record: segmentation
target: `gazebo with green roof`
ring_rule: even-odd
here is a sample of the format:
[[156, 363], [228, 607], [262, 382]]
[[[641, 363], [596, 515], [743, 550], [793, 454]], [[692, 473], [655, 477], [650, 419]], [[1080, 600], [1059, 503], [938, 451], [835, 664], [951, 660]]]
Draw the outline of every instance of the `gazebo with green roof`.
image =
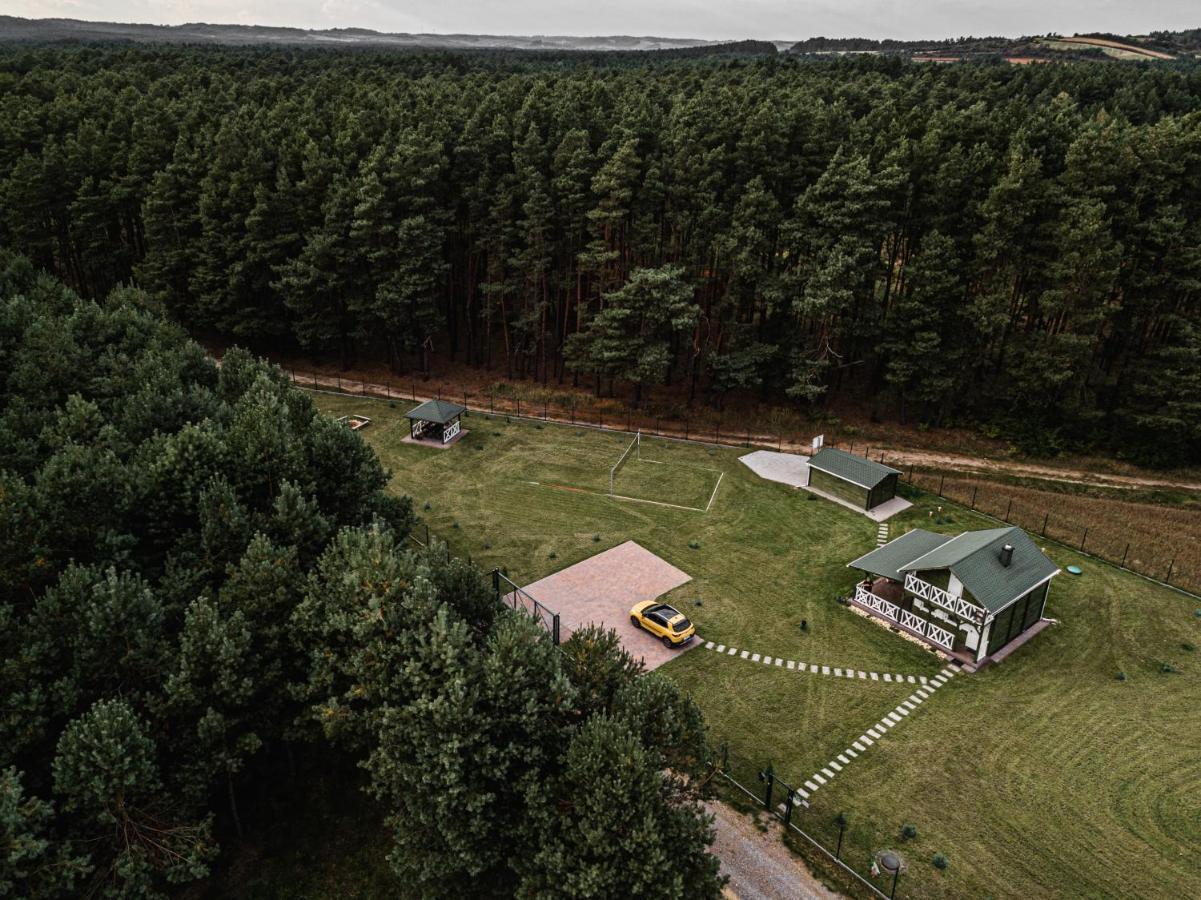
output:
[[1061, 571], [1022, 529], [1015, 526], [966, 532], [954, 537], [915, 529], [847, 564], [867, 575], [851, 599], [853, 605], [954, 657], [976, 666], [1002, 657], [1041, 629], [1050, 580]]
[[410, 422], [410, 437], [415, 441], [424, 441], [445, 445], [454, 441], [461, 433], [461, 416], [467, 409], [463, 406], [446, 400], [436, 399], [424, 402], [404, 415]]
[[809, 473], [806, 486], [833, 496], [862, 510], [871, 510], [895, 497], [900, 471], [866, 458], [833, 448], [823, 448], [808, 461]]

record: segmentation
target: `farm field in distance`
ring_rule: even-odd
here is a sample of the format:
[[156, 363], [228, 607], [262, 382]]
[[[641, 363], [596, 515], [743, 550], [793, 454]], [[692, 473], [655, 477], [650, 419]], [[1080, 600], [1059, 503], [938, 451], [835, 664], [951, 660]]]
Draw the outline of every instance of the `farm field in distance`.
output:
[[[1061, 566], [1080, 565], [1083, 576], [1060, 575], [1052, 584], [1047, 615], [1059, 621], [1001, 665], [955, 678], [815, 793], [800, 823], [832, 846], [837, 834], [832, 818], [842, 811], [849, 821], [843, 855], [863, 872], [873, 851], [894, 846], [910, 863], [897, 896], [1189, 896], [1201, 893], [1201, 878], [1192, 862], [1201, 848], [1201, 760], [1197, 755], [1201, 627], [1197, 601], [1050, 543], [1046, 552]], [[876, 526], [864, 516], [757, 477], [737, 460], [746, 450], [670, 442], [643, 435], [641, 465], [619, 473], [619, 490], [654, 500], [692, 497], [717, 472], [724, 473], [710, 511], [700, 512], [606, 497], [608, 470], [631, 441], [627, 434], [469, 414], [464, 439], [447, 451], [407, 444], [406, 404], [314, 393], [318, 407], [331, 414], [366, 413], [375, 420], [362, 434], [393, 472], [392, 490], [412, 496], [420, 518], [456, 552], [525, 584], [632, 538], [693, 578], [666, 598], [694, 619], [703, 640], [818, 664], [933, 676], [943, 665], [929, 653], [852, 613], [835, 602], [857, 579], [845, 564], [875, 545]], [[797, 786], [908, 695], [912, 687], [814, 676], [697, 649], [659, 669], [692, 692], [707, 716], [713, 744], [728, 743], [732, 775], [752, 788], [756, 771], [770, 762], [779, 776]], [[914, 508], [891, 522], [893, 537], [914, 526], [950, 532], [994, 526], [995, 522], [948, 504], [936, 518], [929, 495], [917, 495]], [[935, 853], [945, 854], [950, 866], [941, 872], [930, 863]], [[918, 837], [902, 841], [901, 824], [914, 824]]]

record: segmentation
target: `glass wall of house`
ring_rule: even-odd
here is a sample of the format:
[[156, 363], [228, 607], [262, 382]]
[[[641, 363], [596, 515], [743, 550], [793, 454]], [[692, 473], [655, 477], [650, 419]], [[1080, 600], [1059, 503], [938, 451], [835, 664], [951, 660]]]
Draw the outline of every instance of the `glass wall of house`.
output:
[[816, 468], [810, 468], [809, 477], [809, 486], [825, 492], [853, 504], [859, 508], [866, 508], [869, 492], [866, 488], [854, 484]]
[[1049, 583], [1044, 583], [1017, 600], [1000, 613], [992, 622], [986, 651], [990, 655], [1000, 650], [1026, 630], [1038, 622], [1042, 615], [1046, 600]]

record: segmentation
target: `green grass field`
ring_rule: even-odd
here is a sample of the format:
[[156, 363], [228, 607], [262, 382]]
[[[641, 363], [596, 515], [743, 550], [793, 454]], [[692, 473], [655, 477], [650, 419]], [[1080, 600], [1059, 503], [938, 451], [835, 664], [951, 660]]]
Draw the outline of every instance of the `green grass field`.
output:
[[[948, 898], [979, 896], [1181, 897], [1201, 895], [1195, 858], [1201, 849], [1201, 679], [1199, 602], [1051, 544], [1047, 552], [1061, 567], [1075, 562], [1086, 574], [1055, 579], [1047, 614], [1061, 620], [999, 666], [955, 679], [815, 794], [801, 824], [832, 843], [837, 812], [851, 819], [843, 854], [862, 871], [872, 850], [897, 846], [910, 861], [897, 896]], [[875, 523], [849, 510], [759, 478], [737, 461], [745, 451], [668, 442], [644, 435], [641, 462], [622, 469], [617, 492], [649, 500], [704, 508], [720, 473], [721, 482], [708, 513], [606, 497], [609, 468], [629, 443], [629, 435], [471, 415], [461, 443], [445, 451], [401, 443], [408, 430], [401, 410], [381, 402], [321, 394], [315, 400], [328, 413], [368, 413], [376, 421], [362, 433], [394, 474], [393, 490], [410, 495], [428, 527], [483, 567], [501, 566], [524, 584], [631, 538], [693, 576], [668, 599], [689, 613], [703, 638], [769, 655], [837, 666], [930, 675], [942, 668], [937, 658], [836, 604], [856, 580], [844, 564], [874, 546]], [[734, 774], [749, 787], [763, 764], [798, 785], [910, 693], [901, 686], [804, 675], [698, 650], [661, 669], [692, 693], [705, 711], [714, 744], [728, 743]], [[996, 523], [947, 505], [941, 524], [929, 516], [936, 501], [926, 497], [892, 525], [894, 536], [913, 526], [955, 532]], [[918, 838], [903, 842], [898, 833], [905, 822], [917, 826]], [[935, 852], [951, 861], [945, 872], [930, 864]]]

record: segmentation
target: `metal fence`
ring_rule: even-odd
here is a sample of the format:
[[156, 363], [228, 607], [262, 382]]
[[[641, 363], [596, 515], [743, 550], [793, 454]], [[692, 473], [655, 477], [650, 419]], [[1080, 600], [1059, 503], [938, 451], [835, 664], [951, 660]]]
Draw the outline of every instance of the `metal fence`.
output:
[[494, 592], [498, 601], [515, 610], [523, 610], [537, 620], [547, 631], [556, 647], [561, 643], [561, 633], [560, 616], [530, 595], [527, 591], [517, 585], [498, 569], [493, 569], [491, 573]]

